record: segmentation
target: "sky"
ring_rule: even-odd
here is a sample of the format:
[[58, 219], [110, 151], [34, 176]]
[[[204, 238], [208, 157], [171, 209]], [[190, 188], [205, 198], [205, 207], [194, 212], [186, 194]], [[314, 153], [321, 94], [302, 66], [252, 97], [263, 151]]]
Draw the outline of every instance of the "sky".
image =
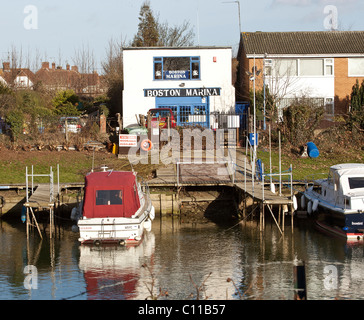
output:
[[[0, 0], [0, 27], [2, 31], [0, 39], [0, 63], [9, 59], [9, 53], [13, 48], [22, 53], [23, 61], [44, 61], [53, 62], [64, 67], [67, 63], [75, 65], [77, 52], [85, 48], [94, 56], [97, 72], [102, 73], [101, 62], [105, 60], [108, 44], [111, 39], [129, 42], [137, 32], [140, 7], [145, 0], [42, 0]], [[332, 22], [331, 16], [336, 12], [337, 28], [341, 30], [364, 30], [364, 0], [240, 0], [240, 18], [242, 31], [325, 31]], [[189, 22], [195, 33], [195, 45], [208, 46], [231, 46], [235, 55], [239, 44], [239, 24], [238, 5], [236, 1], [222, 0], [149, 0], [154, 13], [159, 15], [160, 21], [166, 21], [171, 25], [181, 25], [185, 20]], [[37, 65], [33, 62], [31, 67]]]

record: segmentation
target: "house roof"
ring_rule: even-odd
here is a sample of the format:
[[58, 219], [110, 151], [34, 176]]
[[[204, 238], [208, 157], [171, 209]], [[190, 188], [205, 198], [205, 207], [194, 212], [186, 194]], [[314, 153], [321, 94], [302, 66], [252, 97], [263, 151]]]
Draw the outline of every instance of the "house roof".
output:
[[263, 55], [266, 53], [269, 55], [308, 55], [312, 54], [317, 55], [330, 55], [339, 54], [343, 55], [358, 54], [364, 54], [364, 31], [325, 31], [321, 32], [242, 32], [241, 39], [247, 55]]

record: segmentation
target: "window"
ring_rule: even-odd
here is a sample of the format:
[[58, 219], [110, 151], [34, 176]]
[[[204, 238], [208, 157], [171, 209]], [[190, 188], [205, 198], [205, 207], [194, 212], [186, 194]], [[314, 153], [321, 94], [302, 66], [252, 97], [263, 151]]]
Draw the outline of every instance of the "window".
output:
[[303, 76], [320, 76], [324, 75], [324, 63], [323, 59], [300, 59], [300, 75]]
[[154, 57], [154, 80], [200, 80], [200, 57]]
[[264, 62], [265, 72], [265, 76], [271, 76], [272, 74], [272, 68], [273, 62], [272, 64], [272, 59], [265, 59]]
[[96, 205], [122, 205], [122, 190], [97, 190], [96, 193]]
[[364, 58], [349, 58], [348, 61], [348, 76], [364, 76]]
[[279, 60], [275, 60], [275, 64], [274, 66], [275, 74], [273, 75], [280, 77], [297, 76], [297, 60], [295, 59], [277, 59]]
[[328, 76], [334, 75], [334, 60], [332, 59], [326, 59], [324, 60], [325, 66], [325, 75]]
[[333, 121], [334, 119], [334, 114], [335, 116], [334, 109], [334, 98], [325, 98], [325, 113], [324, 115], [326, 120], [330, 120]]
[[364, 177], [351, 177], [353, 178], [348, 178], [349, 182], [350, 189], [364, 188]]
[[274, 75], [272, 67], [273, 64], [271, 59], [265, 59], [265, 76], [271, 76], [285, 77], [294, 76], [334, 76], [334, 58], [321, 59], [323, 58], [308, 58], [306, 59], [278, 59], [274, 60]]

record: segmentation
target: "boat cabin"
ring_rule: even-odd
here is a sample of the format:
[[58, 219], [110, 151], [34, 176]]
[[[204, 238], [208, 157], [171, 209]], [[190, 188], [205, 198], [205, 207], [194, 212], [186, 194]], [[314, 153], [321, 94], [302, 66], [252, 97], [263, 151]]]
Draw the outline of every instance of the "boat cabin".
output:
[[364, 164], [341, 164], [330, 167], [328, 179], [315, 181], [313, 187], [313, 191], [320, 195], [320, 198], [329, 202], [334, 202], [336, 206], [364, 211]]
[[138, 193], [138, 185], [136, 179], [136, 175], [132, 172], [107, 171], [109, 172], [92, 172], [85, 176], [85, 191], [83, 211], [83, 218], [97, 218], [120, 217], [132, 217], [140, 207], [140, 201]]

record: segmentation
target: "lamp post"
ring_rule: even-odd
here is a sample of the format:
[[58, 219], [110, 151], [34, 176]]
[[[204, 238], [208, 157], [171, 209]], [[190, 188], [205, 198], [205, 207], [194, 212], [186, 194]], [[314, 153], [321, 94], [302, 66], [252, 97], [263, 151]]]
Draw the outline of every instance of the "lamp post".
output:
[[240, 8], [240, 1], [227, 1], [222, 3], [237, 3], [238, 7], [239, 25], [239, 33], [241, 33], [241, 23]]

